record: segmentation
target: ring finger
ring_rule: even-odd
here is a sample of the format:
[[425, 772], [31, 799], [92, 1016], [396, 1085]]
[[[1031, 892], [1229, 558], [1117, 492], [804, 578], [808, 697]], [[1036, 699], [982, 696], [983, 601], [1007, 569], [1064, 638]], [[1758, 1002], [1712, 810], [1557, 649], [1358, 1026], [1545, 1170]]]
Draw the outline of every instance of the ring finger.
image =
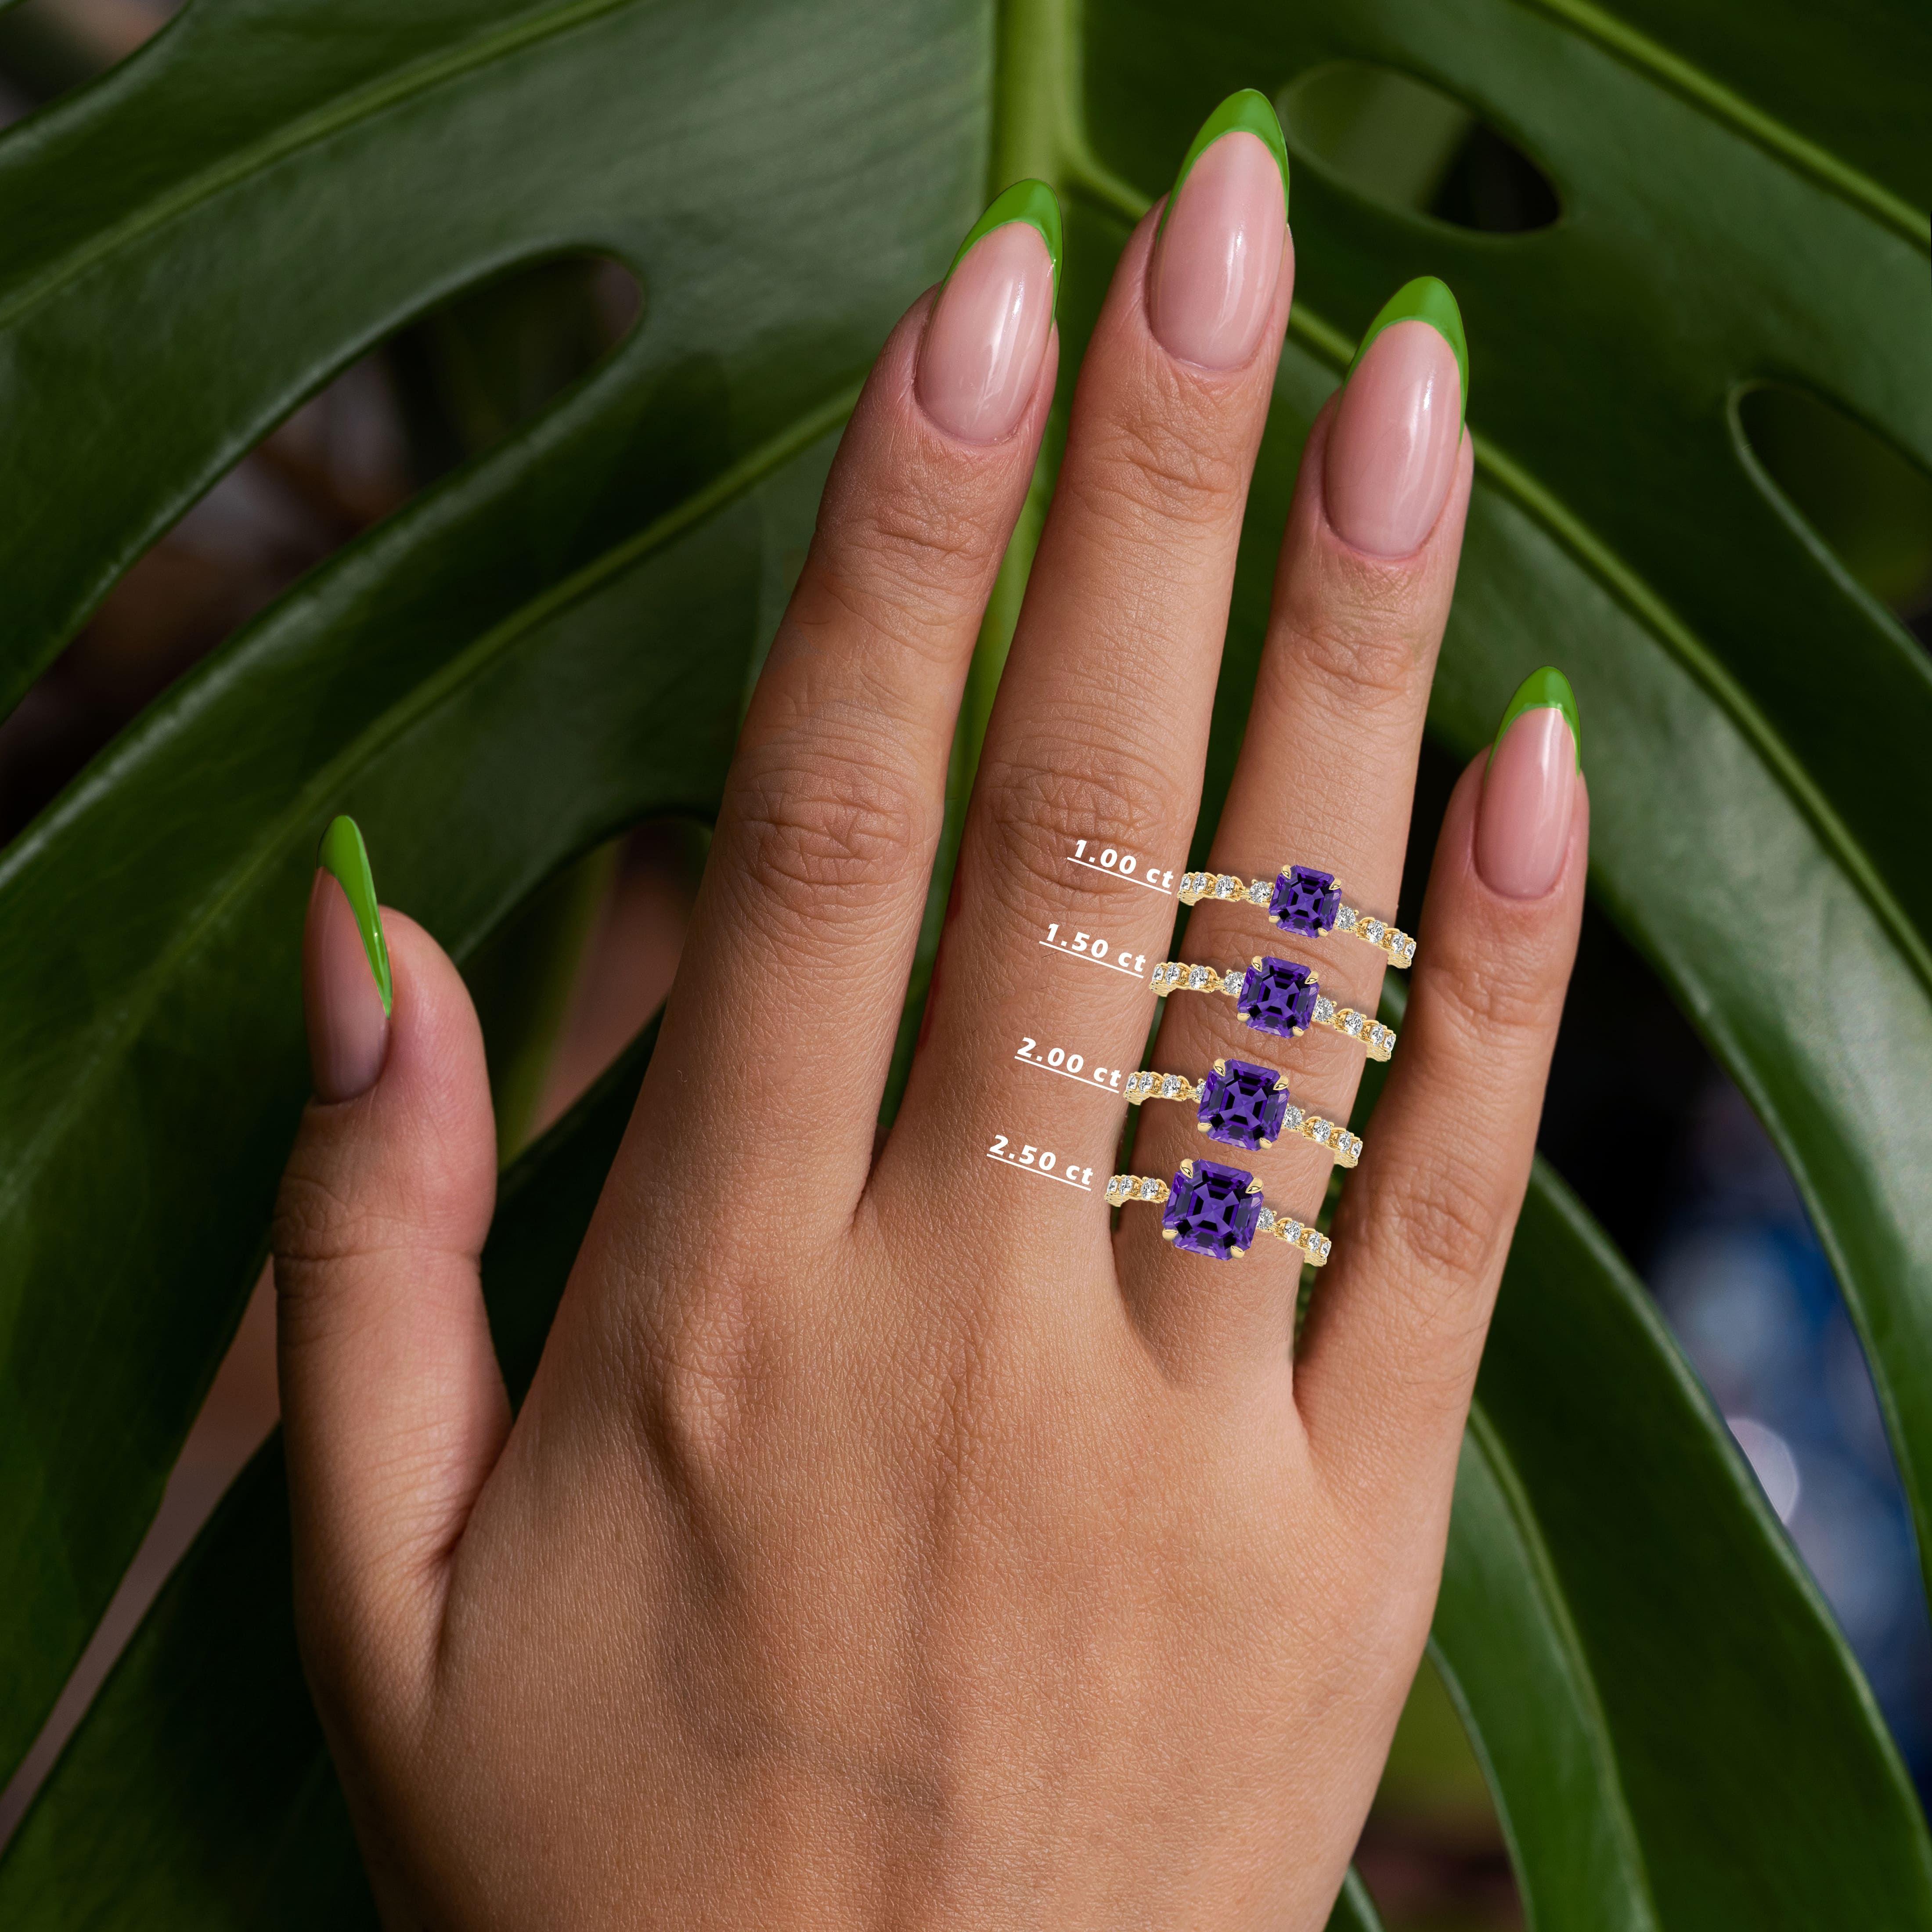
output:
[[[1402, 290], [1372, 323], [1344, 388], [1310, 431], [1281, 554], [1270, 627], [1240, 759], [1210, 855], [1212, 869], [1260, 891], [1295, 866], [1332, 877], [1344, 904], [1392, 926], [1430, 684], [1453, 591], [1473, 466], [1462, 422], [1465, 351], [1454, 300], [1442, 284], [1427, 279]], [[1304, 917], [1284, 893], [1280, 923], [1252, 900], [1204, 899], [1189, 920], [1181, 957], [1236, 974], [1259, 958], [1251, 998], [1184, 992], [1169, 996], [1151, 1066], [1203, 1083], [1225, 1062], [1197, 1106], [1149, 1103], [1135, 1144], [1134, 1170], [1171, 1181], [1183, 1160], [1204, 1160], [1254, 1177], [1269, 1208], [1306, 1225], [1318, 1210], [1339, 1150], [1288, 1128], [1347, 1122], [1367, 1052], [1363, 1040], [1310, 1020], [1315, 1001], [1331, 1001], [1342, 1025], [1372, 1027], [1388, 953], [1362, 938], [1296, 931], [1333, 916]], [[1268, 1239], [1210, 1295], [1203, 1295], [1186, 1224], [1172, 1246], [1158, 1240], [1156, 1218], [1142, 1210], [1123, 1217], [1120, 1258], [1129, 1293], [1168, 1346], [1205, 1365], [1226, 1357], [1270, 1368], [1286, 1362], [1300, 1254]], [[1259, 1094], [1282, 1120], [1257, 1114]]]

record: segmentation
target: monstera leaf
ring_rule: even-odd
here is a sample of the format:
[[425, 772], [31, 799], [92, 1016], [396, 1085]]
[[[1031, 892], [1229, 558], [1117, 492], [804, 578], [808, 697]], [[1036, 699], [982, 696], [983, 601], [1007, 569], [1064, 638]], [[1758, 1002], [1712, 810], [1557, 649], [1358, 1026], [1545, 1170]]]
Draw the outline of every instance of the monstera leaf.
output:
[[[0, 709], [16, 700], [131, 560], [273, 424], [338, 370], [452, 294], [556, 256], [607, 254], [638, 277], [642, 314], [614, 355], [546, 412], [317, 572], [140, 720], [0, 857], [0, 1766], [26, 1751], [130, 1557], [258, 1269], [273, 1187], [306, 1091], [296, 957], [310, 853], [331, 812], [362, 820], [386, 888], [463, 959], [576, 856], [646, 815], [712, 808], [747, 682], [782, 607], [838, 427], [872, 352], [997, 186], [1027, 173], [1053, 182], [1070, 218], [1062, 319], [1071, 368], [1120, 244], [1216, 98], [1259, 84], [1283, 100], [1294, 152], [1298, 302], [1253, 498], [1217, 710], [1202, 840], [1224, 790], [1253, 675], [1275, 542], [1306, 427], [1388, 289], [1424, 271], [1456, 286], [1469, 326], [1478, 489], [1431, 729], [1466, 754], [1528, 668], [1562, 665], [1586, 720], [1597, 898], [1649, 958], [1763, 1117], [1802, 1189], [1863, 1335], [1924, 1546], [1932, 1409], [1932, 876], [1914, 808], [1932, 691], [1922, 653], [1752, 455], [1743, 421], [1755, 385], [1810, 393], [1932, 467], [1928, 151], [1910, 130], [1932, 32], [1911, 9], [1539, 0], [1222, 0], [1181, 10], [1128, 0], [197, 0], [105, 80], [0, 137], [0, 378], [12, 459], [0, 476]], [[1466, 1448], [1435, 1648], [1496, 1794], [1532, 1923], [1562, 1928], [1932, 1926], [1932, 1845], [1868, 1692], [1725, 1432], [1625, 1268], [1553, 1178], [1539, 1174], [1510, 1266]], [[273, 1445], [242, 1479], [155, 1606], [0, 1864], [0, 1918], [10, 1925], [341, 1925], [370, 1909], [292, 1649], [284, 1516]], [[1555, 218], [1520, 235], [1474, 233], [1416, 212], [1390, 132], [1352, 160], [1317, 110], [1390, 74], [1423, 84], [1532, 157], [1552, 185]], [[512, 1171], [490, 1252], [492, 1315], [508, 1358], [531, 1359], [638, 1074], [634, 1060]], [[965, 737], [992, 684], [1051, 475], [1045, 469], [983, 640]], [[1371, 1922], [1352, 1883], [1336, 1922]]]

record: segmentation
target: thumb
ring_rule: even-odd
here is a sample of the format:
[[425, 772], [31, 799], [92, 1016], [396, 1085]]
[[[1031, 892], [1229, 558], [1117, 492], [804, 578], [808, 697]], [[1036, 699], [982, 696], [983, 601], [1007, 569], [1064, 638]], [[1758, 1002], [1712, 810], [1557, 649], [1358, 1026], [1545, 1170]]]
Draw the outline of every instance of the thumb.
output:
[[303, 988], [315, 1087], [282, 1184], [274, 1231], [280, 1395], [290, 1491], [298, 1622], [309, 1672], [323, 1702], [365, 1708], [409, 1694], [409, 1680], [433, 1656], [448, 1558], [507, 1433], [510, 1414], [483, 1307], [478, 1261], [494, 1203], [495, 1138], [481, 1034], [466, 987], [442, 949], [410, 920], [380, 910], [360, 831], [339, 817], [325, 836], [307, 916]]

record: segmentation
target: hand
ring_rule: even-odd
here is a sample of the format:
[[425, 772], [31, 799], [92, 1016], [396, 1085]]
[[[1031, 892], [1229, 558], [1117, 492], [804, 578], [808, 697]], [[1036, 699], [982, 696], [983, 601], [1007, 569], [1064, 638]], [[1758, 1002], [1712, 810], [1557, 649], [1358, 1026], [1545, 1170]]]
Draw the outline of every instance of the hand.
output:
[[[923, 1037], [896, 1125], [874, 1154], [874, 1123], [938, 838], [952, 724], [983, 607], [1029, 482], [1056, 375], [1048, 247], [1024, 220], [994, 227], [887, 342], [844, 439], [811, 555], [751, 706], [658, 1050], [524, 1407], [512, 1420], [492, 1354], [477, 1272], [494, 1196], [494, 1138], [478, 1030], [458, 974], [421, 928], [388, 913], [394, 1012], [384, 1016], [346, 898], [325, 872], [310, 908], [308, 994], [317, 1090], [288, 1171], [276, 1236], [283, 1388], [304, 1655], [388, 1923], [500, 1928], [1319, 1928], [1342, 1876], [1431, 1618], [1462, 1418], [1530, 1157], [1584, 886], [1587, 807], [1564, 710], [1532, 709], [1462, 778], [1441, 835], [1402, 1040], [1298, 1346], [1291, 1346], [1300, 1256], [1270, 1238], [1226, 1261], [1177, 1250], [1154, 1208], [1102, 1199], [1123, 1097], [1015, 1059], [1022, 1039], [1134, 1069], [1174, 902], [1069, 860], [1082, 838], [1180, 872], [1192, 826], [1244, 501], [1291, 298], [1282, 176], [1265, 140], [1238, 128], [1211, 143], [1126, 247], [1080, 376], [1064, 462], [979, 770]], [[1410, 320], [1384, 328], [1308, 440], [1244, 748], [1212, 858], [1245, 880], [1294, 860], [1333, 869], [1365, 910], [1394, 911], [1422, 722], [1472, 483], [1456, 358], [1441, 328]], [[1196, 1077], [1226, 1054], [1282, 1068], [1300, 1106], [1346, 1121], [1364, 1049], [1329, 1030], [1270, 1039], [1216, 997], [1172, 998], [1149, 1065]], [[1214, 964], [1291, 951], [1342, 1004], [1376, 1012], [1382, 958], [1360, 938], [1276, 934], [1254, 906], [1203, 904], [1180, 956]], [[1317, 1212], [1332, 1156], [1295, 1136], [1249, 1154], [1204, 1138], [1189, 1107], [1149, 1104], [1131, 1165], [1154, 1177], [1204, 1156], [1252, 1170], [1287, 1214]]]

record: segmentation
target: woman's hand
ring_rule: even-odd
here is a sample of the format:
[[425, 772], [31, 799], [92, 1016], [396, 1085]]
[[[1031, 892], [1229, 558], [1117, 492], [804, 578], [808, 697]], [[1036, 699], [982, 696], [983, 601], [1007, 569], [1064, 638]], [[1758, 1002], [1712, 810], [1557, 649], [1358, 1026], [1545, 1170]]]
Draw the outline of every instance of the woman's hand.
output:
[[[1584, 888], [1586, 808], [1564, 690], [1525, 713], [1455, 792], [1434, 868], [1402, 1038], [1298, 1348], [1291, 1346], [1300, 1256], [1271, 1238], [1220, 1262], [1169, 1244], [1157, 1207], [1102, 1198], [1163, 956], [1190, 837], [1248, 484], [1291, 299], [1283, 171], [1248, 95], [1126, 247], [1080, 375], [1064, 462], [980, 765], [922, 1040], [895, 1128], [875, 1150], [874, 1124], [939, 836], [953, 722], [984, 606], [1029, 482], [1056, 375], [1048, 245], [1027, 219], [994, 226], [888, 341], [845, 435], [808, 562], [752, 705], [656, 1057], [524, 1409], [512, 1420], [478, 1287], [495, 1146], [479, 1034], [460, 980], [427, 934], [392, 913], [393, 1014], [385, 1018], [347, 898], [323, 873], [310, 912], [308, 1000], [318, 1091], [289, 1168], [276, 1236], [282, 1376], [304, 1654], [387, 1917], [396, 1926], [1319, 1928], [1340, 1883], [1430, 1624], [1465, 1408], [1528, 1168]], [[1431, 672], [1450, 596], [1472, 474], [1450, 305], [1383, 329], [1308, 440], [1246, 739], [1212, 857], [1245, 881], [1295, 861], [1336, 872], [1364, 911], [1393, 913]], [[1347, 1120], [1364, 1049], [1330, 1030], [1273, 1038], [1211, 994], [1172, 998], [1149, 1065], [1197, 1079], [1221, 1056], [1280, 1068], [1309, 1113]], [[1208, 902], [1191, 916], [1181, 957], [1222, 967], [1268, 953], [1305, 961], [1338, 1004], [1375, 1013], [1384, 958], [1361, 938], [1277, 934], [1256, 905]], [[1292, 1133], [1250, 1153], [1198, 1133], [1192, 1106], [1149, 1103], [1130, 1165], [1153, 1178], [1203, 1157], [1252, 1172], [1285, 1216], [1316, 1214], [1334, 1156]], [[1075, 861], [1082, 842], [1138, 856], [1138, 882]], [[1053, 1047], [1083, 1056], [1078, 1079], [1040, 1064]]]

